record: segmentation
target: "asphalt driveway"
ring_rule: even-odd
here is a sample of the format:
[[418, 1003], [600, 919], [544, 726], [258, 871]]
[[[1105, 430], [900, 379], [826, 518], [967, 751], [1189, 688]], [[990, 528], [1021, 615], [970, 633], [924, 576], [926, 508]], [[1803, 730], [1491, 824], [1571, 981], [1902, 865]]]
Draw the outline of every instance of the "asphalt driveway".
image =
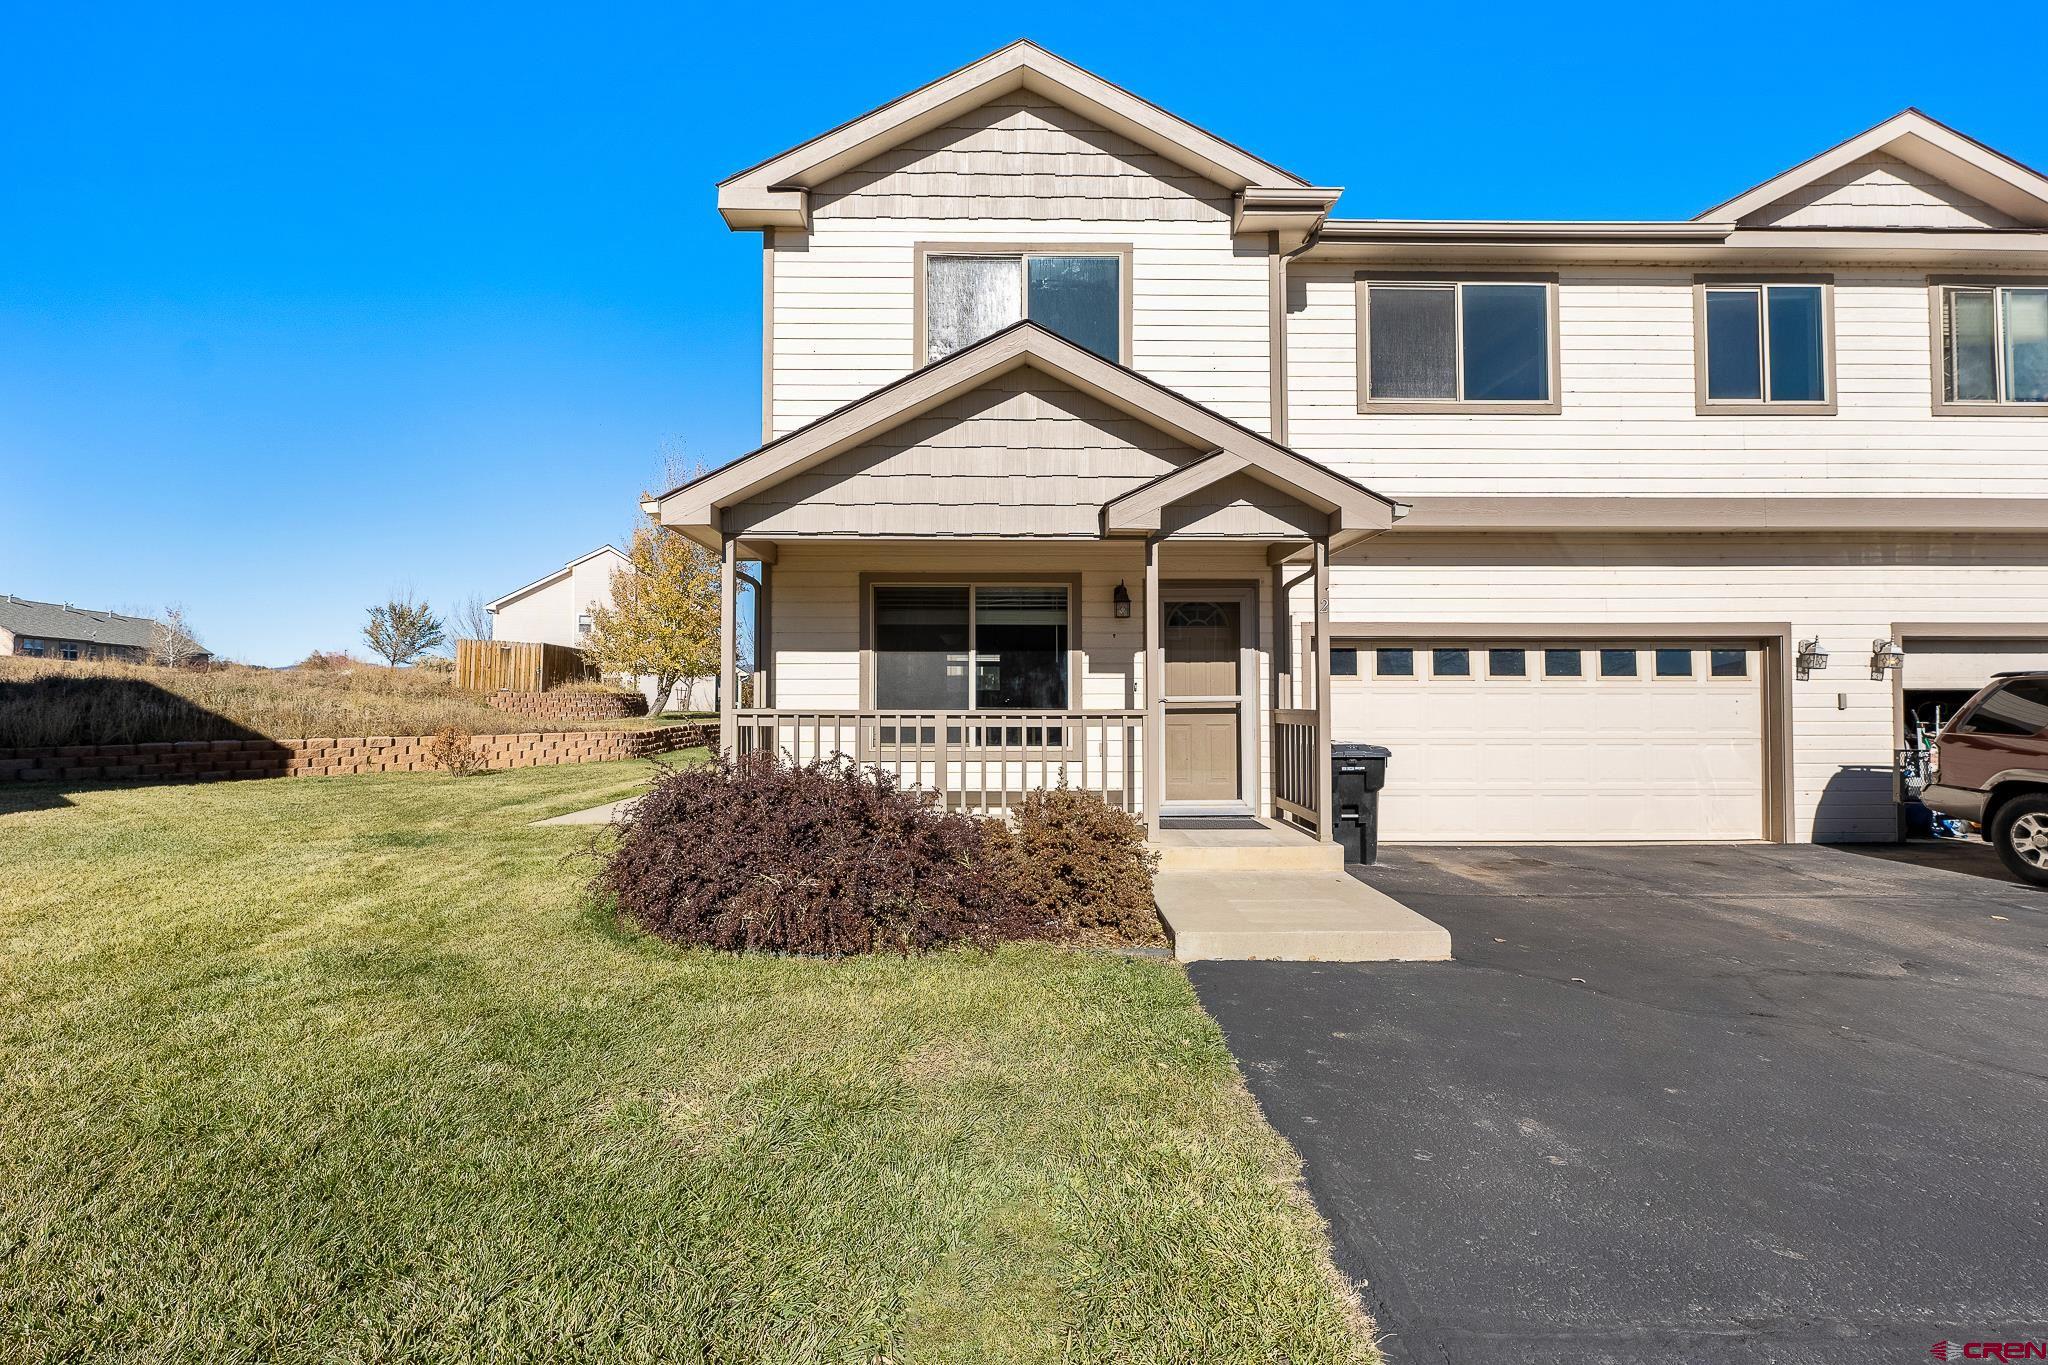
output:
[[2003, 879], [1987, 851], [1935, 863], [1821, 847], [1751, 847], [1405, 849], [1360, 876], [1451, 929], [1456, 961], [1446, 964], [1200, 963], [1190, 969], [1204, 1003], [1221, 1022], [1267, 1114], [1304, 1156], [1310, 1189], [1332, 1225], [1340, 1268], [1360, 1283], [1394, 1360], [1414, 1363], [1925, 1361], [1935, 1341], [2048, 1339], [2048, 894]]

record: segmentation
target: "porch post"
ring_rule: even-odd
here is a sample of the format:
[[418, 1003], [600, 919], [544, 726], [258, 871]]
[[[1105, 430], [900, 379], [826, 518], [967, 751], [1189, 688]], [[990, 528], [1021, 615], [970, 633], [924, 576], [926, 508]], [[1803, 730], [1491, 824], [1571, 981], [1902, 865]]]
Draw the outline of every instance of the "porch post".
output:
[[1293, 686], [1294, 670], [1291, 617], [1286, 576], [1288, 566], [1283, 562], [1272, 565], [1273, 644], [1273, 710], [1291, 708], [1296, 705]]
[[1314, 593], [1315, 657], [1313, 663], [1317, 725], [1316, 771], [1313, 777], [1318, 792], [1317, 809], [1317, 833], [1319, 841], [1327, 843], [1333, 839], [1333, 793], [1331, 779], [1331, 736], [1329, 615], [1330, 595], [1329, 549], [1327, 538], [1318, 538], [1314, 543]]
[[720, 671], [716, 691], [720, 723], [720, 751], [728, 755], [736, 752], [738, 721], [736, 712], [738, 704], [736, 648], [737, 539], [729, 534], [722, 536], [722, 564], [720, 580]]
[[764, 708], [774, 707], [775, 675], [772, 633], [772, 574], [774, 565], [772, 560], [764, 558], [757, 566], [758, 584], [754, 600], [753, 648], [753, 668], [755, 676], [754, 706]]
[[1145, 539], [1144, 633], [1146, 714], [1143, 747], [1143, 802], [1148, 836], [1156, 838], [1160, 830], [1160, 807], [1164, 798], [1163, 610], [1161, 600], [1159, 554], [1161, 545], [1155, 536]]

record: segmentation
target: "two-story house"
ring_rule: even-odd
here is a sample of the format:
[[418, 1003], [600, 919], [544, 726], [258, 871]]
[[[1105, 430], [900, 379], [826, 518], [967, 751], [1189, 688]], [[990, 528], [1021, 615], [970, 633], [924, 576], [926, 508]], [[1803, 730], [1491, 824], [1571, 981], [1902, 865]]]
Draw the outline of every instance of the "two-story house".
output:
[[1327, 827], [1327, 749], [1333, 738], [1391, 746], [1385, 837], [1464, 840], [1887, 839], [1896, 831], [1895, 759], [1911, 705], [1938, 706], [2000, 668], [2048, 663], [2048, 305], [2048, 179], [1911, 110], [1685, 222], [1447, 222], [1332, 218], [1340, 190], [1298, 177], [1028, 43], [1018, 43], [732, 177], [717, 189], [726, 222], [762, 237], [762, 447], [647, 504], [664, 525], [761, 568], [757, 708], [726, 713], [728, 746], [856, 754], [980, 810], [1064, 778], [1146, 814], [1239, 810]]

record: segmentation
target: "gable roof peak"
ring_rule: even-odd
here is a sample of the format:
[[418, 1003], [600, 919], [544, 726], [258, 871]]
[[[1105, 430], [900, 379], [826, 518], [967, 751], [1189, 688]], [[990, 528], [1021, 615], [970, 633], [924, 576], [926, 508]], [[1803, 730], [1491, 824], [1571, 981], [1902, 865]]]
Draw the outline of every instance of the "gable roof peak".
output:
[[720, 213], [735, 231], [809, 226], [809, 191], [839, 172], [855, 167], [952, 118], [1021, 89], [1048, 100], [1132, 140], [1236, 194], [1252, 189], [1309, 188], [1310, 182], [1248, 152], [1022, 37], [933, 81], [724, 180], [717, 189]]
[[1817, 183], [1847, 165], [1876, 154], [1889, 155], [1956, 188], [2025, 226], [2048, 226], [2048, 177], [1938, 120], [1915, 106], [1908, 107], [1699, 215], [1694, 221], [1735, 224]]
[[1395, 504], [1354, 481], [1122, 365], [1097, 354], [1029, 320], [1020, 320], [769, 442], [750, 453], [641, 504], [656, 521], [715, 547], [722, 532], [723, 510], [1004, 375], [1025, 368], [1097, 399], [1194, 449], [1230, 452], [1264, 478], [1287, 484], [1336, 514], [1347, 535], [1392, 525]]

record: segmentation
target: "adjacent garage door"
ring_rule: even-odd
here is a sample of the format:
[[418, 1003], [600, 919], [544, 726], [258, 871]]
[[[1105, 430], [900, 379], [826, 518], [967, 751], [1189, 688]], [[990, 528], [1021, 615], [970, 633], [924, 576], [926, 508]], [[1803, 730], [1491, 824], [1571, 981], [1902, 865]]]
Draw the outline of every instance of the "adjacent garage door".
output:
[[1381, 836], [1387, 840], [1476, 842], [1744, 840], [1765, 836], [1764, 652], [1758, 643], [1682, 639], [1489, 641], [1424, 639], [1334, 640], [1332, 692], [1333, 738], [1386, 744], [1393, 752], [1381, 801]]
[[1998, 672], [2048, 668], [2048, 640], [2022, 637], [1945, 637], [1929, 635], [1906, 635], [1901, 643], [1905, 653], [1902, 682], [1908, 690], [1978, 690]]

